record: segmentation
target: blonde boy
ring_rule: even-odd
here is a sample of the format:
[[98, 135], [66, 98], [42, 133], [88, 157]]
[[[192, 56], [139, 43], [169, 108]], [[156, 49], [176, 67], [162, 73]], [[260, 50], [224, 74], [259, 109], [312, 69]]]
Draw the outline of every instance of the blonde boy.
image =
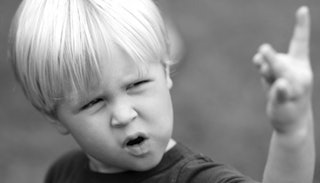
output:
[[[173, 61], [170, 57], [169, 48], [170, 44], [161, 15], [151, 0], [24, 0], [20, 6], [13, 21], [10, 38], [10, 56], [16, 76], [26, 95], [35, 108], [50, 118], [56, 128], [63, 134], [71, 134], [83, 151], [72, 152], [62, 157], [50, 168], [45, 181], [49, 183], [57, 182], [61, 183], [120, 182], [235, 182], [256, 182], [231, 168], [213, 161], [208, 157], [195, 153], [172, 139], [173, 114], [170, 93], [172, 82], [168, 71]], [[312, 74], [308, 57], [309, 26], [309, 13], [305, 6], [297, 11], [297, 23], [288, 53], [284, 54], [277, 53], [268, 45], [263, 45], [253, 59], [267, 85], [268, 103], [267, 111], [274, 129], [267, 163], [262, 182], [267, 183], [302, 182], [307, 183], [312, 181], [315, 157], [311, 98], [312, 90]]]

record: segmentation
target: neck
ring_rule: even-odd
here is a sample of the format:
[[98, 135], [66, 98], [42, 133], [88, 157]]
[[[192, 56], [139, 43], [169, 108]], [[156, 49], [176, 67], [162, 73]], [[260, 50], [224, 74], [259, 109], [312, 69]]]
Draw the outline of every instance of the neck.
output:
[[174, 139], [170, 139], [168, 143], [165, 151], [167, 152], [168, 151], [176, 145], [176, 141]]

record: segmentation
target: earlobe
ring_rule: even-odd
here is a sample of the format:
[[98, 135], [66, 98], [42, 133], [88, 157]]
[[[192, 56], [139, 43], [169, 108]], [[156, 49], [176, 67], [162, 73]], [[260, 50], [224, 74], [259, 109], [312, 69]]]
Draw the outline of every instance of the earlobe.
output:
[[62, 124], [61, 123], [61, 122], [56, 121], [58, 122], [54, 123], [54, 125], [60, 134], [64, 135], [68, 135], [70, 133], [68, 129]]
[[59, 121], [55, 119], [53, 119], [49, 117], [46, 118], [50, 121], [50, 124], [54, 126], [58, 131], [60, 134], [64, 135], [68, 135], [70, 133], [67, 127]]

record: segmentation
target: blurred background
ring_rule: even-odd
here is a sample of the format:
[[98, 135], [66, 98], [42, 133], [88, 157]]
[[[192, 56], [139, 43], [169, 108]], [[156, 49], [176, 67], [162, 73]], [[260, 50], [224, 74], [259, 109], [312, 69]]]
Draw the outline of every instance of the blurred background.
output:
[[[309, 5], [311, 12], [312, 23], [311, 48], [311, 58], [315, 76], [314, 97], [313, 101], [315, 121], [315, 129], [317, 152], [320, 152], [320, 60], [320, 0], [156, 0], [170, 23], [177, 42], [175, 49], [181, 61], [173, 68], [174, 87], [172, 89], [172, 95], [175, 113], [174, 138], [186, 144], [197, 151], [207, 154], [215, 160], [229, 164], [257, 180], [261, 180], [268, 150], [271, 128], [265, 113], [266, 98], [261, 85], [259, 75], [252, 64], [251, 60], [260, 44], [267, 42], [272, 44], [278, 51], [286, 52], [295, 22], [294, 14], [297, 8], [302, 5]], [[0, 145], [0, 183], [38, 183], [42, 182], [48, 167], [58, 156], [71, 149], [78, 148], [69, 136], [62, 136], [51, 127], [48, 121], [33, 108], [24, 97], [22, 92], [15, 81], [10, 65], [6, 59], [7, 37], [11, 19], [20, 1], [16, 0], [0, 0], [0, 7]], [[320, 159], [318, 155], [314, 183], [320, 183]]]

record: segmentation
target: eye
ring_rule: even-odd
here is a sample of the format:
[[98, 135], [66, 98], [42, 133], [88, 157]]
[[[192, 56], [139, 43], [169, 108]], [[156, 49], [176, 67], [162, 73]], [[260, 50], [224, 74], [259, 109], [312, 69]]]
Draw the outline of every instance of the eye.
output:
[[99, 103], [103, 101], [103, 99], [101, 98], [97, 98], [93, 100], [81, 107], [80, 110], [85, 110], [90, 108]]
[[141, 86], [150, 82], [150, 80], [140, 80], [142, 81], [135, 82], [131, 84], [127, 87], [127, 90], [136, 88], [141, 87]]

